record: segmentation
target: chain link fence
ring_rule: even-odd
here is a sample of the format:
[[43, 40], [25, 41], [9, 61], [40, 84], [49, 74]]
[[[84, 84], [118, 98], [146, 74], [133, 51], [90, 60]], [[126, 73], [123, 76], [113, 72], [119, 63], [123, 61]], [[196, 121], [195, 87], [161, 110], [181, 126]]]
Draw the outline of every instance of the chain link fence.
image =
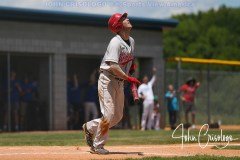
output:
[[[234, 124], [240, 125], [240, 88], [239, 84], [240, 80], [240, 72], [213, 71], [210, 71], [210, 75], [207, 79], [207, 70], [190, 70], [182, 69], [179, 73], [179, 78], [177, 78], [177, 70], [167, 69], [166, 74], [165, 88], [167, 89], [168, 84], [172, 84], [176, 87], [180, 85], [184, 84], [188, 77], [193, 77], [202, 84], [201, 85], [196, 93], [195, 106], [196, 104], [196, 124], [203, 124], [208, 122], [208, 99], [209, 97], [210, 115], [210, 122], [221, 122], [221, 124], [236, 125]], [[180, 121], [184, 123], [183, 110], [180, 114]], [[209, 94], [207, 93], [209, 88]], [[182, 106], [179, 107], [182, 108]]]

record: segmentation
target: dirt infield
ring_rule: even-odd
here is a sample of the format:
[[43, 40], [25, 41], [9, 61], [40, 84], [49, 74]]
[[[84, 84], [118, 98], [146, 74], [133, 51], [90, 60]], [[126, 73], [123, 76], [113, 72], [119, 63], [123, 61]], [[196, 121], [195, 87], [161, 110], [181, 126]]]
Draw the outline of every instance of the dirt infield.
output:
[[[48, 147], [40, 146], [30, 146], [8, 147], [0, 147], [0, 160], [28, 160], [32, 159], [37, 160], [67, 160], [71, 159], [75, 160], [85, 159], [83, 160], [94, 159], [117, 159], [134, 158], [138, 158], [156, 156], [164, 157], [185, 156], [204, 155], [227, 156], [236, 156], [240, 157], [240, 153], [239, 150], [230, 150], [226, 149], [220, 150], [212, 149], [211, 150], [212, 146], [208, 146], [207, 148], [202, 149], [196, 144], [184, 144], [183, 150], [181, 148], [181, 144], [176, 145], [150, 145], [128, 146], [108, 146], [105, 148], [110, 151], [110, 155], [98, 155], [89, 153], [89, 147], [61, 146], [52, 146]], [[240, 145], [240, 144], [232, 144], [235, 145]]]

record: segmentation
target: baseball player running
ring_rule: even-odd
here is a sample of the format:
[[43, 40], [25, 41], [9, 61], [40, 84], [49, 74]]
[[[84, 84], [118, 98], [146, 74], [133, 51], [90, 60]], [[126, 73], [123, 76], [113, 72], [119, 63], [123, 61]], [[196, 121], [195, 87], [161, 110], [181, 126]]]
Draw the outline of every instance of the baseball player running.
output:
[[85, 135], [85, 139], [87, 144], [90, 148], [90, 153], [103, 154], [107, 154], [110, 152], [103, 147], [107, 143], [109, 128], [115, 126], [121, 119], [123, 115], [124, 99], [124, 89], [123, 84], [125, 80], [131, 83], [140, 84], [140, 82], [135, 78], [128, 75], [128, 74], [131, 69], [135, 69], [133, 61], [134, 43], [134, 39], [130, 35], [132, 25], [127, 17], [127, 13], [122, 14], [116, 13], [111, 16], [108, 22], [108, 28], [117, 35], [112, 38], [108, 46], [100, 66], [100, 74], [98, 82], [98, 92], [102, 117], [88, 122], [83, 125], [83, 130]]
[[141, 129], [143, 132], [146, 128], [146, 122], [148, 118], [147, 129], [150, 130], [151, 130], [152, 124], [152, 119], [151, 117], [153, 112], [154, 106], [154, 96], [152, 88], [154, 83], [156, 79], [156, 74], [155, 76], [156, 70], [156, 68], [153, 68], [153, 75], [150, 81], [149, 81], [147, 76], [144, 76], [142, 82], [143, 80], [143, 84], [140, 85], [138, 89], [138, 91], [139, 97], [143, 99], [143, 111], [141, 123]]

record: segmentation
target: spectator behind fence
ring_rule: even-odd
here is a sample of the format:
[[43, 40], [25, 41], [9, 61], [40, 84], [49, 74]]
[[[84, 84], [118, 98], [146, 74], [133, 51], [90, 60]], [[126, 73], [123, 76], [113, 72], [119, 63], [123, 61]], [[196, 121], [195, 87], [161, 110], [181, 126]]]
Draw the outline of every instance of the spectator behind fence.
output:
[[[10, 75], [10, 100], [11, 110], [13, 114], [14, 130], [17, 131], [19, 130], [19, 108], [20, 98], [20, 94], [22, 91], [19, 80], [16, 79], [17, 74], [16, 73], [15, 71], [12, 71]], [[4, 127], [5, 132], [9, 126], [10, 128], [12, 127], [7, 125], [8, 119], [8, 110], [10, 106], [8, 107], [7, 99], [6, 100], [5, 110]], [[5, 86], [6, 93], [8, 93], [8, 81]], [[7, 98], [7, 95], [6, 97]]]
[[90, 116], [91, 114], [93, 117], [91, 119], [95, 119], [98, 118], [97, 99], [98, 101], [98, 91], [96, 81], [96, 71], [98, 70], [94, 70], [94, 71], [91, 75], [89, 81], [86, 86], [84, 86], [86, 90], [85, 91], [84, 105], [85, 113], [85, 122], [88, 122], [90, 120]]
[[81, 87], [80, 87], [78, 78], [77, 74], [74, 74], [73, 77], [72, 81], [72, 85], [70, 89], [70, 102], [73, 112], [73, 116], [72, 114], [73, 119], [70, 125], [71, 125], [71, 129], [79, 129], [82, 123], [83, 125], [84, 117], [84, 110], [81, 104], [82, 103], [81, 98]]
[[73, 84], [70, 78], [71, 77], [67, 77], [67, 125], [68, 129], [73, 129], [74, 113], [73, 107], [71, 103], [72, 101], [71, 91], [73, 86]]
[[200, 85], [200, 82], [196, 82], [196, 79], [191, 77], [186, 81], [187, 82], [180, 87], [180, 91], [182, 94], [181, 99], [183, 103], [183, 105], [185, 112], [185, 119], [188, 126], [189, 122], [188, 116], [189, 112], [191, 112], [192, 118], [192, 128], [195, 128], [195, 114], [196, 110], [194, 102], [195, 98], [195, 94], [197, 89]]
[[129, 83], [125, 83], [124, 86], [124, 107], [123, 111], [124, 111], [123, 117], [121, 121], [121, 125], [122, 125], [121, 127], [125, 129], [131, 129], [132, 127], [130, 119], [130, 112], [129, 114], [130, 107], [134, 105], [134, 102], [131, 90], [130, 88], [131, 84]]
[[38, 88], [39, 90], [39, 83], [38, 82], [34, 77], [31, 83], [32, 84], [32, 88], [33, 100], [35, 101], [39, 101], [39, 93]]
[[[156, 74], [156, 68], [153, 68], [153, 75], [150, 81], [149, 81], [147, 76], [144, 76], [142, 81], [143, 83], [139, 86], [138, 91], [139, 97], [143, 99], [143, 111], [141, 125], [141, 129], [143, 132], [146, 128], [146, 121], [147, 123], [147, 129], [150, 130], [151, 130], [152, 125], [152, 121], [151, 117], [153, 112], [154, 104], [154, 96], [152, 88], [156, 78], [155, 72]], [[148, 118], [148, 123], [147, 121]]]
[[25, 76], [25, 77], [22, 83], [21, 84], [22, 91], [21, 95], [20, 112], [20, 129], [23, 130], [29, 129], [28, 122], [32, 120], [28, 118], [31, 115], [28, 113], [33, 113], [29, 111], [32, 111], [34, 106], [32, 106], [33, 100], [34, 95], [33, 95], [35, 88], [34, 84], [30, 81], [28, 76]]
[[165, 97], [167, 100], [167, 104], [169, 116], [169, 120], [170, 126], [172, 130], [175, 129], [176, 126], [175, 125], [177, 121], [177, 113], [179, 109], [177, 96], [176, 93], [175, 89], [174, 89], [173, 85], [169, 84], [171, 85], [168, 85], [168, 90], [165, 95]]
[[28, 124], [28, 130], [37, 130], [42, 129], [47, 127], [46, 116], [47, 113], [46, 106], [44, 103], [43, 105], [39, 98], [39, 84], [38, 80], [34, 77], [28, 78], [31, 79], [32, 94], [32, 100], [28, 109], [27, 116], [28, 114], [27, 126]]
[[154, 107], [153, 111], [152, 116], [151, 118], [153, 123], [152, 126], [154, 129], [155, 130], [160, 130], [160, 105], [158, 100], [158, 96], [154, 96]]

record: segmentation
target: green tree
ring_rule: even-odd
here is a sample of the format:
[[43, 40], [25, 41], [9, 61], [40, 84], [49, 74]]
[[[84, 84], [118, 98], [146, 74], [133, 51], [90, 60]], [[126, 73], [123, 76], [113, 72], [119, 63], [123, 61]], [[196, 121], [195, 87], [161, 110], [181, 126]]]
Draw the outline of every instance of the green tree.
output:
[[[179, 25], [175, 29], [164, 31], [163, 35], [164, 41], [164, 56], [165, 58], [178, 56], [183, 57], [206, 58], [211, 58], [229, 60], [240, 60], [240, 12], [240, 8], [229, 8], [225, 6], [221, 6], [218, 10], [211, 9], [206, 12], [200, 12], [200, 11], [196, 14], [185, 14], [179, 15], [172, 17], [179, 20]], [[230, 67], [230, 70], [240, 70], [239, 67]], [[229, 69], [229, 67], [225, 68]]]

